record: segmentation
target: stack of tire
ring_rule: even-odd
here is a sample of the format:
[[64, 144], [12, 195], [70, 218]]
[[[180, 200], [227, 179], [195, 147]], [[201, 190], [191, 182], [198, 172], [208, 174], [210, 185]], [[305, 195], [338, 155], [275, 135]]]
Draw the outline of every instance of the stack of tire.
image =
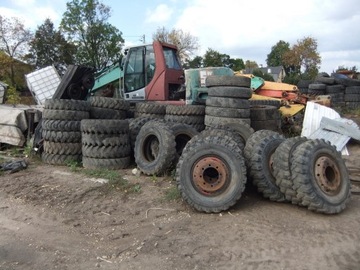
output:
[[252, 182], [263, 195], [271, 200], [281, 202], [291, 202], [300, 206], [304, 206], [313, 211], [328, 214], [333, 214], [341, 212], [346, 206], [350, 198], [350, 182], [345, 163], [341, 156], [334, 146], [323, 140], [318, 139], [312, 140], [301, 137], [295, 137], [286, 139], [278, 133], [272, 131], [262, 130], [254, 133], [248, 140], [244, 149], [249, 178]]
[[300, 93], [305, 94], [307, 94], [308, 93], [309, 85], [314, 81], [310, 80], [300, 80], [297, 85], [298, 89], [299, 89]]
[[208, 96], [206, 100], [205, 117], [204, 122], [205, 126], [214, 127], [226, 124], [236, 124], [241, 122], [249, 125], [251, 124], [250, 115], [250, 104], [249, 99], [252, 95], [252, 91], [250, 87], [251, 79], [247, 77], [239, 76], [221, 76], [211, 75], [206, 78], [205, 84], [208, 89]]
[[268, 130], [279, 131], [281, 130], [281, 114], [279, 110], [280, 105], [278, 106], [274, 104], [275, 105], [251, 105], [250, 112], [251, 126], [255, 131], [264, 129]]
[[90, 118], [93, 119], [126, 119], [129, 108], [130, 107], [128, 102], [122, 99], [98, 96], [93, 96], [89, 98], [91, 106], [90, 111]]
[[129, 166], [131, 159], [131, 148], [129, 138], [129, 124], [127, 120], [107, 119], [88, 119], [81, 121], [82, 147], [82, 153], [83, 157], [82, 160], [84, 168], [95, 169], [99, 168], [108, 169], [123, 169]]
[[330, 96], [331, 100], [331, 106], [334, 107], [339, 107], [344, 105], [344, 86], [340, 84], [336, 84], [336, 81], [334, 77], [330, 77], [327, 73], [321, 73], [316, 77], [315, 82], [315, 84], [321, 84], [325, 85], [325, 92], [321, 95], [326, 95]]
[[360, 108], [360, 83], [357, 85], [351, 86], [347, 86], [345, 89], [344, 99], [346, 107], [352, 109]]
[[44, 150], [42, 154], [42, 158], [43, 162], [54, 165], [65, 165], [69, 162], [75, 161], [76, 162], [81, 162], [82, 156], [81, 129], [80, 129], [82, 119], [89, 119], [90, 102], [79, 100], [57, 99], [50, 99], [45, 101], [44, 109], [42, 117], [42, 134]]
[[166, 108], [166, 113], [164, 118], [166, 122], [180, 123], [185, 124], [191, 126], [200, 132], [205, 128], [204, 122], [205, 110], [205, 106], [203, 105], [167, 105]]
[[135, 104], [135, 112], [134, 114], [135, 118], [144, 117], [152, 119], [164, 119], [164, 117], [166, 113], [166, 105], [153, 102], [140, 102]]

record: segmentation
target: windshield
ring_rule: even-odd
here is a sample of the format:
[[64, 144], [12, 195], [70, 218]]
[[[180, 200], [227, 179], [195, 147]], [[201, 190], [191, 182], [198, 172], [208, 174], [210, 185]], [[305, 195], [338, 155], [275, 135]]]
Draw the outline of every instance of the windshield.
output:
[[164, 50], [164, 54], [166, 65], [168, 68], [173, 69], [181, 70], [182, 69], [175, 51], [174, 49], [166, 47], [164, 47], [163, 50]]

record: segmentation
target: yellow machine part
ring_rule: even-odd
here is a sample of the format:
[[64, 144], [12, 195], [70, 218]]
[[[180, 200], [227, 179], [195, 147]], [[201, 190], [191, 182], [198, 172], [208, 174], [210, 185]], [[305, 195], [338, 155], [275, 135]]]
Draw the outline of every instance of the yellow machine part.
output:
[[283, 116], [293, 116], [300, 112], [301, 111], [305, 108], [305, 105], [301, 104], [290, 104], [292, 105], [285, 106], [281, 106], [279, 109]]
[[274, 98], [266, 96], [260, 95], [253, 93], [251, 98], [249, 99], [258, 100], [278, 100], [282, 101], [280, 99], [276, 98]]
[[263, 85], [259, 88], [262, 89], [270, 90], [287, 91], [297, 91], [299, 90], [297, 86], [285, 83], [281, 83], [275, 82], [265, 81]]

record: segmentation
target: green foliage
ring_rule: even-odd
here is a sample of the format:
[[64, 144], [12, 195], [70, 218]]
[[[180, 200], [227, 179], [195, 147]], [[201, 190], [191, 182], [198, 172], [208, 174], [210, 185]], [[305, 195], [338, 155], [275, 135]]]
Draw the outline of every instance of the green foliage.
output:
[[14, 87], [10, 86], [6, 91], [6, 104], [19, 104], [21, 99], [20, 100], [20, 95], [19, 93]]
[[187, 69], [190, 68], [201, 68], [203, 65], [203, 58], [201, 56], [197, 56], [191, 60], [189, 59], [187, 59], [183, 65], [183, 68]]
[[66, 41], [63, 35], [60, 30], [55, 30], [53, 22], [49, 19], [46, 19], [43, 24], [38, 27], [35, 33], [34, 39], [30, 43], [30, 54], [27, 55], [27, 58], [38, 68], [42, 68], [53, 64], [60, 74], [63, 74], [67, 65], [74, 63], [74, 56], [76, 52], [76, 46], [73, 44]]
[[266, 62], [268, 66], [284, 66], [285, 70], [286, 68], [283, 61], [284, 54], [289, 51], [290, 51], [290, 45], [289, 43], [282, 40], [280, 40], [276, 45], [272, 46], [271, 51], [267, 56]]
[[65, 164], [69, 167], [71, 171], [79, 171], [79, 170], [81, 166], [81, 162], [74, 160], [69, 160], [65, 161]]
[[245, 68], [250, 69], [258, 68], [259, 67], [257, 63], [255, 62], [257, 61], [246, 60], [245, 64]]
[[114, 62], [118, 61], [121, 57], [121, 49], [124, 42], [122, 34], [118, 29], [107, 22], [110, 16], [110, 8], [97, 0], [73, 0], [67, 3], [67, 9], [63, 16], [61, 23], [61, 28], [68, 36], [73, 43], [77, 45], [76, 62], [89, 65], [99, 69], [102, 67], [103, 63]]
[[266, 81], [274, 81], [273, 77], [270, 74], [264, 73], [259, 69], [254, 69], [252, 73], [255, 76], [263, 78]]
[[230, 58], [230, 65], [233, 71], [239, 71], [245, 69], [245, 64], [243, 60], [244, 59], [239, 58], [235, 58], [235, 59]]
[[170, 188], [166, 190], [164, 196], [164, 200], [169, 201], [174, 201], [180, 199], [181, 195], [179, 189], [175, 186], [171, 186]]
[[290, 73], [286, 75], [283, 81], [285, 83], [296, 85], [300, 81], [301, 77], [298, 73]]

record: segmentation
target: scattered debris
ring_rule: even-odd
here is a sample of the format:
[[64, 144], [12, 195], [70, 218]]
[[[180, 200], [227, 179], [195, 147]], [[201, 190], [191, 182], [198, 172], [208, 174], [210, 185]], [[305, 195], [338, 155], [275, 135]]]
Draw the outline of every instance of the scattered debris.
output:
[[5, 162], [0, 164], [0, 170], [3, 171], [10, 171], [10, 173], [14, 173], [27, 168], [28, 165], [26, 161], [24, 160], [19, 160], [17, 161], [11, 161]]

